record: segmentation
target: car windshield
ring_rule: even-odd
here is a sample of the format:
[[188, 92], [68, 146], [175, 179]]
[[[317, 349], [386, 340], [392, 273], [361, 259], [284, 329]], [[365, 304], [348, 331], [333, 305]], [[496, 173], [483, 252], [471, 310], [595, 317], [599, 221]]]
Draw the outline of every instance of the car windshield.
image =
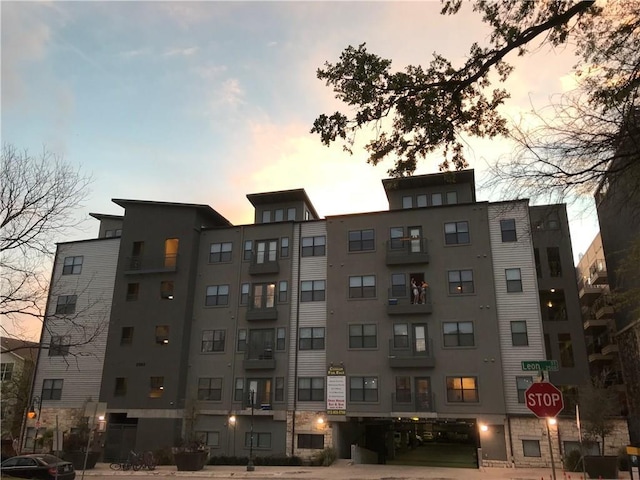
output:
[[37, 456], [37, 459], [47, 464], [53, 464], [58, 463], [64, 461], [54, 455], [44, 454], [42, 455]]

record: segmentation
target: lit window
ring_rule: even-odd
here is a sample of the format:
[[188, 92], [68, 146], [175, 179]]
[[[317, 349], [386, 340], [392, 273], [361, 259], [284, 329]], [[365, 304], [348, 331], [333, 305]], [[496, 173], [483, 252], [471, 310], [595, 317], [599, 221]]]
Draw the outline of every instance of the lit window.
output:
[[155, 327], [155, 340], [157, 344], [164, 345], [169, 345], [169, 326], [165, 325], [159, 325]]
[[164, 390], [164, 376], [151, 376], [150, 379], [150, 385], [149, 398], [161, 398]]
[[477, 377], [446, 377], [447, 393], [447, 402], [466, 403], [477, 403], [479, 400], [478, 394]]

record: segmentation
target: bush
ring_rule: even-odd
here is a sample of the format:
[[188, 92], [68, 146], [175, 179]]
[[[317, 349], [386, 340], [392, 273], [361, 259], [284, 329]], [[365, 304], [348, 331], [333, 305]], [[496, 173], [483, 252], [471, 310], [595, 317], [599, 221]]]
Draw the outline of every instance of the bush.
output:
[[158, 449], [153, 452], [154, 458], [156, 462], [156, 465], [174, 465], [175, 463], [172, 452], [170, 447], [166, 447], [164, 448]]
[[[300, 457], [292, 456], [291, 457], [278, 455], [273, 456], [257, 457], [254, 458], [254, 464], [257, 466], [298, 466], [302, 465], [302, 461]], [[247, 465], [248, 461], [248, 457], [224, 456], [213, 456], [209, 458], [208, 465]]]
[[311, 460], [311, 464], [315, 466], [330, 466], [335, 461], [337, 457], [337, 453], [334, 448], [328, 447], [319, 452], [313, 456]]
[[572, 450], [567, 454], [565, 455], [564, 460], [564, 470], [572, 472], [584, 472], [583, 463], [583, 459], [580, 450]]

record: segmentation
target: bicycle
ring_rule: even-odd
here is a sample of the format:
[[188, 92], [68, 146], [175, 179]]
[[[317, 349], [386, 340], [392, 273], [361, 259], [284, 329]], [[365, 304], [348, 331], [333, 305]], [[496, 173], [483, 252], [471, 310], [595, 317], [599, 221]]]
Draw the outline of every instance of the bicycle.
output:
[[127, 460], [123, 461], [117, 462], [114, 462], [110, 464], [110, 468], [113, 470], [120, 470], [127, 471], [131, 469], [132, 467], [131, 463]]
[[144, 452], [143, 454], [139, 454], [131, 450], [130, 455], [130, 462], [132, 467], [134, 471], [138, 471], [142, 469], [146, 469], [150, 471], [155, 470], [156, 464], [155, 459], [151, 451]]

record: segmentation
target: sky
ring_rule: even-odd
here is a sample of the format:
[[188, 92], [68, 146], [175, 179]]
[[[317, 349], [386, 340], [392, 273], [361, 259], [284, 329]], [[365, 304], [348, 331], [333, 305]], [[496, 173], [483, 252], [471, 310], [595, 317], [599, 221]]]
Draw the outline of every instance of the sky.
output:
[[[234, 224], [253, 223], [253, 210], [246, 194], [304, 187], [320, 216], [388, 209], [382, 183], [390, 164], [368, 165], [363, 147], [366, 137], [359, 136], [353, 156], [343, 152], [341, 146], [323, 147], [318, 136], [308, 133], [317, 115], [344, 109], [328, 86], [316, 78], [316, 71], [325, 61], [336, 62], [344, 48], [366, 42], [369, 51], [393, 60], [392, 69], [402, 69], [408, 64], [427, 64], [436, 51], [459, 65], [465, 60], [471, 42], [487, 42], [488, 30], [468, 5], [457, 16], [440, 16], [440, 2], [247, 1], [63, 2], [1, 2], [1, 141], [36, 154], [44, 147], [93, 177], [87, 202], [78, 206], [78, 218], [89, 218], [89, 212], [120, 215], [124, 212], [110, 200], [116, 198], [208, 204]], [[528, 57], [511, 59], [517, 68], [506, 85], [512, 95], [502, 112], [514, 121], [575, 85], [570, 68], [576, 61], [568, 48], [557, 51], [541, 48]], [[513, 148], [508, 139], [471, 141], [467, 153], [478, 178], [492, 160], [502, 157]], [[570, 212], [574, 257], [585, 251], [598, 231], [595, 211], [573, 208]], [[82, 231], [68, 232], [59, 242], [96, 237], [99, 223], [90, 218]], [[440, 157], [424, 159], [416, 174], [436, 173]], [[501, 200], [505, 192], [478, 190], [478, 200]]]

